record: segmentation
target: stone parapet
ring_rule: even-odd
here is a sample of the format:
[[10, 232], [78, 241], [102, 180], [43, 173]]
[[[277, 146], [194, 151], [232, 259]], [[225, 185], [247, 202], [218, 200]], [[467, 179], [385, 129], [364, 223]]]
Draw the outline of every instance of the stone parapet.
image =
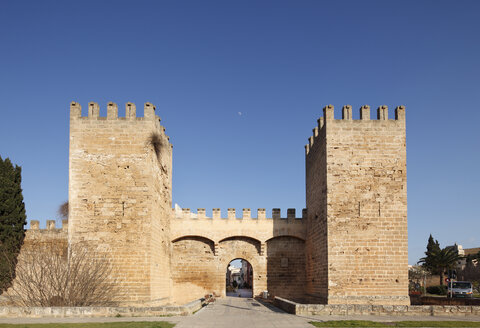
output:
[[46, 228], [40, 228], [40, 222], [37, 220], [30, 220], [30, 229], [26, 229], [24, 243], [26, 246], [24, 248], [29, 245], [34, 245], [38, 243], [47, 243], [45, 242], [55, 243], [63, 246], [61, 247], [66, 247], [67, 243], [68, 233], [68, 220], [62, 220], [62, 224], [58, 227], [55, 220], [46, 220]]
[[305, 154], [308, 155], [315, 144], [325, 138], [325, 133], [321, 131], [329, 124], [342, 124], [344, 128], [349, 126], [353, 129], [367, 127], [373, 124], [385, 127], [385, 131], [388, 135], [388, 128], [391, 126], [405, 126], [405, 106], [397, 106], [395, 109], [395, 119], [389, 119], [388, 114], [388, 106], [384, 105], [377, 107], [377, 119], [371, 119], [370, 110], [371, 112], [370, 105], [365, 105], [360, 108], [360, 120], [353, 120], [352, 115], [352, 105], [346, 105], [342, 107], [342, 119], [335, 119], [334, 114], [334, 105], [327, 105], [323, 110], [324, 116], [317, 119], [318, 126], [314, 127], [312, 136], [308, 137], [308, 142], [305, 146]]
[[[256, 218], [251, 216], [251, 210], [246, 208], [243, 209], [242, 217], [237, 218], [235, 209], [229, 208], [227, 218], [222, 218], [220, 209], [216, 208], [212, 210], [212, 217], [207, 217], [204, 208], [197, 209], [197, 213], [192, 213], [189, 208], [185, 208], [180, 211], [176, 211], [176, 217], [171, 220], [171, 240], [174, 241], [187, 236], [197, 236], [209, 239], [213, 242], [217, 243], [222, 240], [234, 236], [240, 236], [252, 238], [264, 243], [271, 238], [283, 236], [291, 236], [305, 241], [306, 233], [306, 219], [295, 217], [295, 209], [288, 209], [287, 213], [287, 217], [281, 217], [281, 213], [280, 209], [272, 209], [273, 218], [267, 218], [265, 214], [265, 209], [258, 209]], [[306, 215], [307, 211], [304, 209], [301, 214]]]
[[198, 208], [196, 213], [192, 212], [190, 208], [182, 208], [180, 212], [178, 209], [175, 213], [175, 219], [210, 219], [208, 220], [216, 219], [224, 220], [233, 219], [254, 219], [252, 220], [260, 219], [273, 220], [271, 219], [286, 220], [301, 221], [302, 219], [306, 219], [307, 213], [307, 209], [302, 209], [302, 217], [296, 217], [296, 208], [288, 208], [287, 211], [286, 216], [282, 214], [281, 209], [277, 208], [272, 209], [272, 216], [267, 218], [265, 208], [257, 208], [257, 217], [252, 217], [250, 208], [242, 208], [242, 217], [237, 217], [237, 213], [236, 209], [232, 208], [227, 208], [227, 217], [222, 217], [221, 210], [220, 208], [212, 208], [212, 217], [206, 216], [206, 208]]
[[61, 224], [58, 228], [55, 220], [47, 220], [46, 223], [46, 228], [44, 229], [40, 229], [40, 222], [37, 220], [31, 220], [30, 223], [30, 229], [25, 230], [28, 234], [30, 232], [44, 232], [48, 231], [59, 230], [68, 231], [68, 220], [62, 220]]
[[0, 318], [76, 318], [99, 317], [154, 317], [180, 315], [190, 315], [202, 308], [205, 303], [205, 299], [201, 298], [181, 306], [164, 306], [142, 307], [0, 307]]
[[333, 315], [342, 316], [355, 315], [398, 316], [457, 316], [461, 317], [470, 316], [480, 316], [480, 306], [462, 306], [458, 305], [454, 306], [432, 305], [376, 305], [354, 304], [303, 304], [279, 297], [275, 297], [274, 302], [276, 306], [289, 313], [297, 315]]

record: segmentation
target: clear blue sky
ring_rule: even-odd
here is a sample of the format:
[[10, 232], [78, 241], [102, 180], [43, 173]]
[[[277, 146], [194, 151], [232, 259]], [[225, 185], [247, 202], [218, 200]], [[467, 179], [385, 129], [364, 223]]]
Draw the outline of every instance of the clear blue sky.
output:
[[105, 116], [107, 101], [117, 102], [122, 116], [126, 101], [135, 102], [140, 109], [146, 100], [155, 104], [174, 146], [173, 201], [191, 209], [221, 207], [225, 215], [226, 208], [259, 208], [296, 208], [299, 213], [305, 205], [304, 168], [304, 146], [325, 105], [332, 103], [339, 118], [341, 105], [352, 104], [357, 119], [360, 105], [389, 105], [392, 116], [395, 105], [407, 105], [408, 198], [410, 264], [422, 257], [430, 232], [444, 246], [456, 242], [466, 247], [480, 246], [479, 188], [480, 132], [480, 1], [121, 1], [2, 1], [0, 6], [0, 154], [23, 167], [23, 186], [28, 219], [55, 219], [58, 205], [68, 198], [68, 105], [74, 99], [86, 109], [88, 101], [98, 101]]

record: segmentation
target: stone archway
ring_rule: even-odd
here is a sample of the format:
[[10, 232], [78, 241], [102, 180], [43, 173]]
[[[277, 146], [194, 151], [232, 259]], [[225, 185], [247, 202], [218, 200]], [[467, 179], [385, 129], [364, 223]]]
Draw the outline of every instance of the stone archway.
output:
[[260, 296], [263, 291], [266, 290], [267, 285], [266, 272], [266, 260], [265, 256], [262, 252], [261, 242], [258, 240], [250, 237], [240, 236], [234, 236], [221, 240], [218, 244], [218, 255], [223, 277], [223, 291], [222, 296], [226, 296], [225, 271], [232, 259], [243, 259], [249, 262], [252, 267], [253, 272], [252, 277], [252, 290], [253, 296]]
[[174, 304], [184, 304], [196, 298], [204, 297], [206, 294], [213, 293], [218, 289], [218, 284], [215, 279], [218, 269], [215, 265], [216, 259], [214, 251], [214, 242], [207, 238], [199, 236], [186, 236], [178, 238], [172, 242], [172, 257], [171, 264], [173, 291], [172, 296]]
[[253, 277], [253, 266], [246, 260], [237, 258], [229, 262], [226, 269], [225, 285], [226, 291], [226, 296], [237, 297], [246, 297], [250, 298], [253, 297], [253, 288], [254, 284]]
[[172, 258], [171, 265], [173, 292], [173, 302], [177, 304], [183, 304], [196, 298], [204, 297], [207, 293], [222, 297], [226, 297], [226, 268], [233, 259], [242, 259], [248, 261], [252, 268], [252, 296], [260, 296], [267, 288], [267, 262], [261, 241], [251, 237], [243, 236], [233, 236], [216, 241], [203, 236], [185, 235], [172, 240]]

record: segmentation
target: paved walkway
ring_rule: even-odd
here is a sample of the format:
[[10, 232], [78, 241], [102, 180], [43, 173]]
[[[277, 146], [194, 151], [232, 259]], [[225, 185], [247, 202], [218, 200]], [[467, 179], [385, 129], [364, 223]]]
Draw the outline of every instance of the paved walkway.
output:
[[204, 328], [208, 327], [249, 328], [255, 328], [259, 327], [266, 328], [313, 328], [309, 321], [350, 320], [367, 320], [384, 322], [409, 320], [424, 321], [480, 321], [480, 316], [459, 317], [423, 316], [363, 316], [359, 315], [353, 316], [297, 316], [283, 312], [283, 311], [273, 306], [264, 304], [250, 298], [231, 297], [227, 297], [222, 299], [217, 299], [215, 303], [209, 305], [196, 313], [195, 315], [187, 317], [179, 321], [175, 328]]
[[252, 289], [237, 289], [237, 291], [235, 292], [228, 292], [226, 293], [227, 297], [239, 297], [248, 298], [252, 298], [253, 292], [252, 294]]
[[238, 327], [259, 328], [304, 328], [314, 328], [305, 319], [286, 313], [274, 307], [268, 307], [251, 298], [231, 297], [227, 297], [222, 299], [217, 299], [215, 303], [207, 306], [195, 314], [180, 321], [175, 328], [202, 328], [223, 327], [234, 328]]
[[314, 328], [307, 322], [312, 321], [345, 320], [364, 320], [381, 321], [385, 322], [390, 321], [412, 320], [425, 321], [443, 321], [447, 320], [464, 321], [480, 321], [480, 316], [458, 317], [406, 316], [297, 316], [286, 313], [272, 306], [261, 303], [251, 298], [233, 297], [219, 298], [213, 303], [203, 308], [191, 316], [159, 317], [127, 317], [115, 318], [111, 317], [103, 318], [0, 318], [0, 323], [41, 323], [108, 322], [131, 321], [167, 321], [176, 324], [175, 328], [224, 328], [246, 328]]

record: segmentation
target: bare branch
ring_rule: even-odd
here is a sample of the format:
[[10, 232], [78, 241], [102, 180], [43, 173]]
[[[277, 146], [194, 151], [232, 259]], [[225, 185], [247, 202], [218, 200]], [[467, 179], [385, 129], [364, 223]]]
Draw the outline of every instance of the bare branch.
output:
[[7, 291], [7, 295], [12, 303], [18, 306], [96, 306], [115, 305], [113, 300], [117, 299], [117, 283], [112, 277], [112, 264], [104, 255], [77, 245], [71, 245], [67, 252], [64, 247], [53, 243], [40, 243], [21, 251], [16, 268], [16, 277], [11, 288]]
[[64, 201], [59, 207], [58, 210], [58, 214], [61, 219], [68, 219], [69, 213], [69, 205], [68, 201]]

